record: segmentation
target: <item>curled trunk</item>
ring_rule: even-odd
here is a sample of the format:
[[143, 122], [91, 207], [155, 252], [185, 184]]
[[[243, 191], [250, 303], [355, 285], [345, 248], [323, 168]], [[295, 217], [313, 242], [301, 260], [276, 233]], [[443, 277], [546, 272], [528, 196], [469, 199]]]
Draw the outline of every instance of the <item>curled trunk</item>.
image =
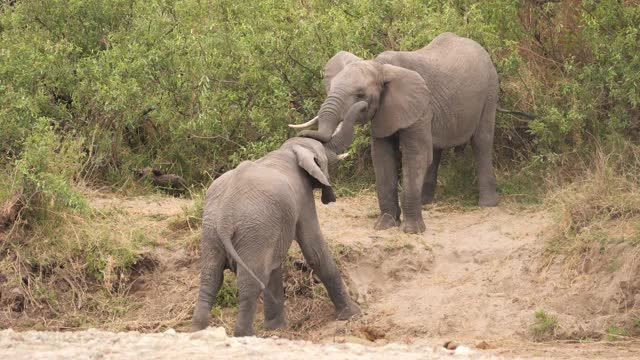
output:
[[361, 101], [351, 106], [351, 107], [347, 113], [342, 124], [342, 128], [331, 138], [329, 142], [325, 144], [325, 148], [330, 155], [331, 153], [330, 160], [334, 160], [335, 155], [346, 151], [353, 141], [354, 137], [354, 129], [355, 123], [364, 121], [367, 114], [368, 103]]
[[333, 132], [335, 131], [341, 119], [341, 113], [342, 101], [339, 95], [330, 95], [322, 105], [318, 114], [318, 130], [304, 130], [299, 133], [302, 136], [312, 138], [325, 143], [331, 140]]

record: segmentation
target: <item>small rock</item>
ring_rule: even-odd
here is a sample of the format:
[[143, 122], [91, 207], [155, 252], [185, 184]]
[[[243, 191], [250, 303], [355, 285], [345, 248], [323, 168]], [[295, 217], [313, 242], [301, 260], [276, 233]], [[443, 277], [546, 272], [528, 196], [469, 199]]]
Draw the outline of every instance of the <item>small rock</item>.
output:
[[453, 341], [448, 341], [444, 343], [443, 347], [448, 350], [455, 350], [459, 345], [459, 344]]
[[485, 350], [489, 349], [493, 349], [497, 348], [495, 346], [490, 344], [485, 341], [479, 341], [481, 342], [477, 343], [475, 347], [478, 349]]
[[363, 333], [367, 340], [372, 341], [374, 341], [378, 339], [384, 338], [386, 334], [385, 333], [382, 329], [376, 328], [369, 326], [364, 326], [359, 329]]
[[171, 335], [175, 335], [176, 333], [176, 331], [172, 328], [167, 329], [164, 333], [165, 334]]

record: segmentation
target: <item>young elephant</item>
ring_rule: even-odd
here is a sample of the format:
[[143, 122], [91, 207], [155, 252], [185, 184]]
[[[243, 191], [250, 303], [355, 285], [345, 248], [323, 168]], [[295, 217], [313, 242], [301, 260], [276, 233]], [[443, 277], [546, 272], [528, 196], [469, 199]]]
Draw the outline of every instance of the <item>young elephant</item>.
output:
[[[201, 330], [208, 326], [210, 311], [217, 293], [222, 285], [224, 268], [230, 268], [236, 272], [240, 301], [234, 336], [247, 336], [253, 334], [253, 319], [259, 294], [264, 291], [264, 308], [265, 328], [273, 329], [285, 326], [284, 305], [284, 295], [281, 266], [294, 237], [298, 243], [307, 262], [322, 281], [335, 307], [337, 319], [345, 320], [360, 312], [359, 308], [349, 297], [320, 230], [312, 189], [322, 188], [322, 202], [326, 204], [335, 201], [328, 174], [328, 163], [339, 159], [336, 153], [343, 151], [353, 138], [353, 126], [343, 126], [327, 144], [308, 138], [291, 138], [277, 150], [256, 161], [247, 161], [216, 179], [207, 191], [204, 210], [201, 250], [201, 282], [198, 300], [193, 317], [192, 330]], [[363, 120], [367, 110], [367, 104], [362, 102], [348, 113], [344, 120], [349, 124]]]

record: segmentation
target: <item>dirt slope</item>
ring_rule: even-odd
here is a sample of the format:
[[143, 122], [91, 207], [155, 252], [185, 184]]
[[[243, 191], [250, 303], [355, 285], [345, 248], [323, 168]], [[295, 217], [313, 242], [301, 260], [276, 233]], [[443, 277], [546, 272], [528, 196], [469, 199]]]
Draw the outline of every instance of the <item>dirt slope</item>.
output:
[[[531, 330], [535, 310], [543, 309], [559, 320], [552, 334], [554, 339], [601, 338], [606, 328], [638, 311], [638, 273], [637, 254], [631, 254], [623, 247], [599, 259], [591, 259], [589, 269], [580, 272], [568, 271], [561, 259], [542, 255], [551, 223], [551, 215], [537, 208], [508, 205], [490, 209], [455, 209], [436, 204], [423, 209], [427, 231], [420, 235], [406, 235], [396, 228], [385, 231], [373, 231], [373, 223], [377, 213], [377, 203], [372, 193], [364, 193], [354, 198], [343, 198], [328, 206], [317, 203], [322, 229], [340, 264], [353, 297], [361, 304], [363, 315], [348, 322], [331, 321], [332, 307], [324, 300], [299, 298], [288, 293], [287, 308], [290, 328], [269, 333], [261, 330], [261, 314], [257, 315], [256, 327], [259, 336], [309, 340], [319, 343], [356, 342], [373, 346], [382, 346], [389, 343], [402, 343], [434, 348], [450, 340], [471, 347], [484, 341], [480, 347], [490, 350], [482, 353], [537, 357], [559, 356], [564, 358], [607, 357], [634, 357], [640, 350], [638, 343], [631, 341], [578, 344], [571, 342], [532, 343]], [[117, 208], [129, 215], [123, 220], [142, 224], [159, 240], [152, 252], [155, 264], [150, 271], [143, 272], [132, 283], [129, 298], [140, 304], [125, 315], [96, 325], [102, 328], [116, 330], [162, 331], [170, 327], [182, 332], [188, 328], [198, 286], [197, 230], [175, 225], [191, 201], [171, 198], [142, 198], [128, 199], [100, 196], [91, 201], [96, 208]], [[215, 317], [212, 325], [233, 328], [233, 311]], [[620, 264], [614, 271], [606, 271], [597, 264], [609, 262], [615, 256]], [[293, 289], [290, 277], [286, 289]]]
[[[372, 230], [372, 220], [365, 216], [352, 216], [349, 209], [354, 207], [346, 201], [322, 212], [323, 228], [332, 241], [357, 243], [365, 249], [384, 248], [395, 242], [406, 246], [400, 254], [389, 256], [389, 251], [381, 251], [372, 258], [364, 256], [355, 263], [348, 266], [348, 273], [360, 291], [360, 297], [368, 299], [366, 317], [375, 317], [391, 338], [426, 337], [466, 339], [505, 337], [514, 335], [526, 329], [537, 301], [531, 299], [531, 295], [539, 291], [531, 281], [530, 268], [533, 257], [543, 245], [539, 235], [550, 221], [545, 213], [527, 211], [515, 214], [503, 209], [481, 209], [464, 212], [452, 212], [435, 208], [424, 212], [428, 230], [420, 236], [403, 234], [397, 229], [380, 232]], [[371, 210], [375, 205], [372, 197], [358, 199], [360, 208]], [[342, 235], [339, 229], [347, 227], [351, 229]]]

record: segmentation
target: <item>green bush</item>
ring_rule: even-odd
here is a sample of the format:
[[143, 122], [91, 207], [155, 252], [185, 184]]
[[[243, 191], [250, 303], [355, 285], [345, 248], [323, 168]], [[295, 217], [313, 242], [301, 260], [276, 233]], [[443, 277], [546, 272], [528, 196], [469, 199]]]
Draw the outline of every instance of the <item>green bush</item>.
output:
[[[528, 122], [513, 116], [499, 115], [495, 148], [499, 165], [508, 168], [519, 162], [543, 159], [547, 162], [566, 152], [589, 151], [592, 141], [613, 133], [638, 137], [640, 56], [637, 50], [640, 13], [632, 2], [604, 1], [554, 2], [494, 0], [486, 1], [459, 0], [446, 2], [419, 0], [388, 0], [241, 2], [226, 0], [126, 0], [72, 1], [6, 1], [0, 8], [0, 149], [4, 168], [21, 158], [25, 142], [39, 118], [49, 118], [59, 139], [68, 139], [70, 134], [84, 140], [82, 146], [86, 157], [81, 170], [84, 178], [115, 183], [122, 182], [134, 167], [154, 166], [183, 176], [188, 182], [205, 183], [244, 160], [259, 157], [295, 133], [285, 125], [312, 118], [324, 98], [320, 74], [325, 62], [339, 50], [347, 50], [367, 59], [386, 49], [413, 50], [423, 46], [438, 34], [447, 30], [475, 39], [489, 51], [501, 75], [501, 106], [535, 113], [539, 117]], [[371, 175], [366, 132], [360, 132], [355, 148], [358, 156], [340, 168], [340, 176], [353, 179]]]
[[23, 142], [20, 157], [16, 162], [16, 169], [14, 177], [14, 186], [17, 191], [21, 191], [25, 210], [33, 214], [39, 214], [46, 218], [48, 211], [58, 211], [62, 209], [84, 209], [86, 205], [84, 198], [74, 189], [72, 185], [79, 170], [83, 154], [80, 150], [82, 138], [75, 138], [71, 132], [64, 138], [56, 134], [49, 118], [38, 118], [32, 128], [31, 132]]

